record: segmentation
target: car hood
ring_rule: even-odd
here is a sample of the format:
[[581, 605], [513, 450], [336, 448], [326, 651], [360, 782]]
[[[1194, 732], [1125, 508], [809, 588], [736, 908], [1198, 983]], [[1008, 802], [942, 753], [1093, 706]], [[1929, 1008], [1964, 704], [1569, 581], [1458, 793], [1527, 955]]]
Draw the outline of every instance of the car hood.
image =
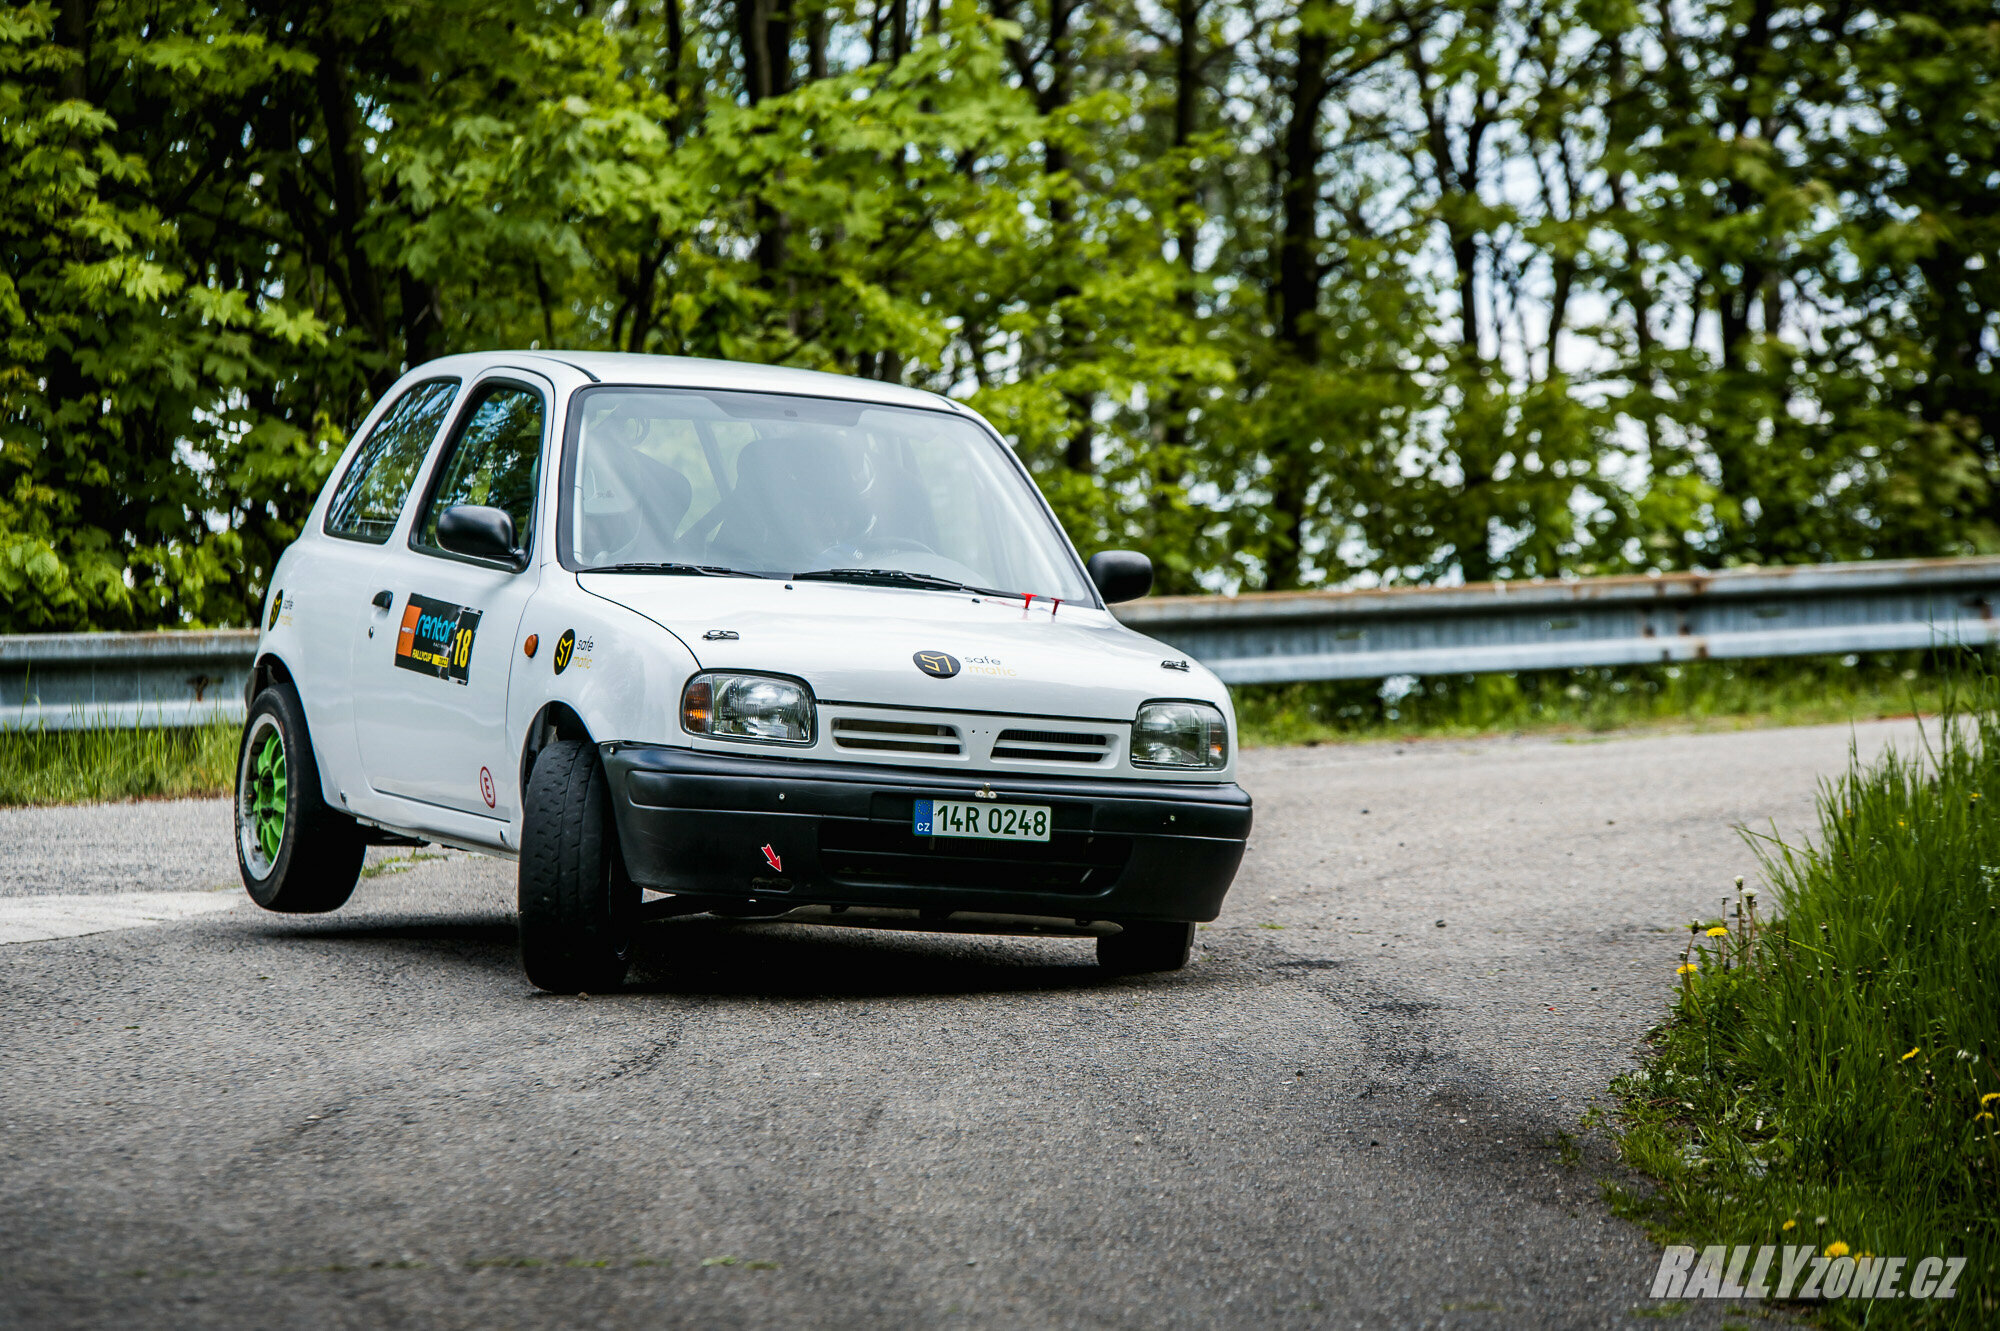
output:
[[[822, 701], [1128, 721], [1142, 701], [1158, 698], [1196, 698], [1228, 708], [1225, 689], [1206, 669], [1190, 661], [1185, 671], [1162, 666], [1186, 656], [1127, 628], [1102, 609], [1049, 602], [838, 583], [626, 574], [578, 574], [580, 587], [653, 620], [683, 640], [703, 669], [737, 669], [784, 674], [805, 679]], [[935, 678], [917, 666], [917, 655], [940, 653], [955, 659], [959, 670], [949, 678]]]

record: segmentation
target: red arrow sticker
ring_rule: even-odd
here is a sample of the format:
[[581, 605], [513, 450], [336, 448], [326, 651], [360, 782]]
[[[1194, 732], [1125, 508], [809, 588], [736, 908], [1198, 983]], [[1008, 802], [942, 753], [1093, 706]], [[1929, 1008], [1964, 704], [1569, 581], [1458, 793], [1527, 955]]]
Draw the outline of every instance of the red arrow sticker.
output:
[[769, 843], [760, 848], [766, 860], [774, 871], [782, 872], [782, 864], [780, 856]]

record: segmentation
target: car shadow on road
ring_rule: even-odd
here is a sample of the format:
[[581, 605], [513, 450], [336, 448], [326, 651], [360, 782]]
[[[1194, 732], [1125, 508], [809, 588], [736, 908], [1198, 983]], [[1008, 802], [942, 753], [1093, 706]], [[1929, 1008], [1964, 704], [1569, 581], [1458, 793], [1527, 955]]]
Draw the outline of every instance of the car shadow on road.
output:
[[[744, 921], [698, 916], [645, 925], [635, 944], [625, 993], [636, 995], [845, 999], [901, 996], [1084, 991], [1108, 987], [1204, 983], [1200, 972], [1125, 977], [1109, 975], [1096, 966], [1091, 940], [861, 929]], [[460, 963], [483, 973], [520, 973], [515, 921], [500, 914], [426, 918], [398, 915], [363, 919], [270, 920], [258, 932], [275, 941], [401, 949], [439, 964]]]
[[265, 938], [285, 943], [339, 943], [400, 948], [419, 955], [468, 963], [483, 971], [519, 970], [517, 926], [508, 917], [485, 914], [419, 917], [407, 915], [365, 916], [359, 919], [326, 916], [315, 919], [270, 918], [256, 931]]
[[752, 923], [694, 916], [647, 927], [635, 949], [626, 992], [688, 996], [756, 996], [829, 999], [1012, 992], [1065, 992], [1117, 985], [1184, 982], [1193, 975], [1112, 977], [1097, 967], [1090, 939], [1051, 939]]

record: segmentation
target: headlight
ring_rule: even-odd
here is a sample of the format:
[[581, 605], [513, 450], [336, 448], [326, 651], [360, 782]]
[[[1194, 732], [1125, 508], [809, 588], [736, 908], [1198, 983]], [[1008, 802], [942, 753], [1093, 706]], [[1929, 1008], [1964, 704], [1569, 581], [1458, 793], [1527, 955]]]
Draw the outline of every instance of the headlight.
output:
[[1132, 761], [1136, 766], [1176, 768], [1217, 769], [1227, 766], [1228, 756], [1226, 723], [1220, 710], [1210, 705], [1196, 702], [1151, 702], [1140, 707], [1133, 726]]
[[684, 690], [681, 710], [684, 729], [691, 733], [727, 739], [783, 744], [811, 744], [814, 738], [814, 704], [808, 688], [801, 682], [773, 676], [714, 672], [694, 676]]

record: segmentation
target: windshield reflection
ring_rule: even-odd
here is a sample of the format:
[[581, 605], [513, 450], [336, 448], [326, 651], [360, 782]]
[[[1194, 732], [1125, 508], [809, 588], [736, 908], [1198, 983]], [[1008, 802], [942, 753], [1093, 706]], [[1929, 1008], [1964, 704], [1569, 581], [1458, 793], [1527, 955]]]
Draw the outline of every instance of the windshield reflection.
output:
[[777, 577], [801, 575], [924, 589], [968, 589], [1088, 602], [1090, 591], [1032, 489], [995, 441], [971, 422], [949, 413], [777, 395], [613, 387], [583, 390], [582, 426], [565, 515], [565, 560], [572, 568], [707, 575], [735, 572]]

